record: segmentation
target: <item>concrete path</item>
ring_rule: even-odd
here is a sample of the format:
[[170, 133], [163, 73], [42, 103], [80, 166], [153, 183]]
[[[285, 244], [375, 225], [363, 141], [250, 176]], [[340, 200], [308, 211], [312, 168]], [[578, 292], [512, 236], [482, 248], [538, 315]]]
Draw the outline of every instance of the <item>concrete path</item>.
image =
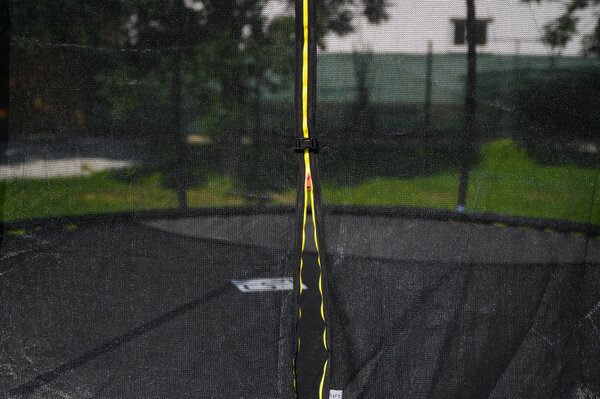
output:
[[147, 145], [144, 140], [130, 139], [100, 138], [88, 138], [77, 137], [69, 138], [38, 140], [9, 140], [5, 154], [0, 154], [0, 180], [23, 179], [32, 178], [41, 179], [63, 177], [86, 176], [92, 173], [104, 170], [124, 168], [149, 160], [151, 156], [148, 152]]
[[103, 158], [71, 158], [69, 159], [41, 160], [34, 160], [11, 165], [0, 165], [0, 180], [26, 179], [30, 178], [43, 179], [62, 177], [87, 176], [95, 172], [112, 169], [117, 169], [133, 166], [133, 161], [114, 160]]

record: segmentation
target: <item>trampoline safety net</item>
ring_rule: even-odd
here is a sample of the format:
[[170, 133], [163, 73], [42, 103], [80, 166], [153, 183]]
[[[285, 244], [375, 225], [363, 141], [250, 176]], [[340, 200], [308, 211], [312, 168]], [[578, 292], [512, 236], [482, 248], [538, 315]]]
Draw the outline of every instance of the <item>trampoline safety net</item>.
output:
[[591, 0], [422, 1], [336, 0], [10, 0], [1, 2], [0, 173], [0, 398], [245, 398], [249, 399], [468, 398], [600, 398], [600, 2]]

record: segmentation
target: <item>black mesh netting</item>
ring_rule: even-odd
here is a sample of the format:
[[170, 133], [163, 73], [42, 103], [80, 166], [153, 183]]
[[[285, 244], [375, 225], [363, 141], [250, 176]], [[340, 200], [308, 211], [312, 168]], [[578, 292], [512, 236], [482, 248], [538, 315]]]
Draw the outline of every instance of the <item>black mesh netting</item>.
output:
[[[600, 398], [600, 69], [597, 1], [434, 1], [191, 0], [11, 0], [0, 5], [3, 62], [0, 169], [0, 397], [15, 398], [486, 398]], [[310, 52], [318, 45], [318, 59], [306, 60], [310, 134], [319, 138], [317, 153], [309, 149], [314, 180], [306, 181], [303, 150], [294, 152], [301, 116], [303, 42], [297, 13], [310, 2]], [[315, 208], [319, 246], [315, 245], [311, 206], [307, 206], [305, 244], [301, 249], [303, 201], [313, 190], [323, 201]], [[299, 259], [303, 248], [303, 295], [299, 296]], [[319, 312], [322, 292], [328, 336]], [[324, 356], [321, 342], [331, 345]]]

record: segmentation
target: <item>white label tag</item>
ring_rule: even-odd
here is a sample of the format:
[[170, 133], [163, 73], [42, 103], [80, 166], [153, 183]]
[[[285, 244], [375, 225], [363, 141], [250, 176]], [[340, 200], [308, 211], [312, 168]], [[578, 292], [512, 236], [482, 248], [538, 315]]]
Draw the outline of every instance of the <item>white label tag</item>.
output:
[[[255, 292], [282, 291], [293, 290], [293, 279], [290, 277], [283, 277], [281, 278], [272, 278], [250, 279], [235, 279], [230, 281], [242, 292]], [[307, 287], [303, 285], [303, 289], [307, 289]]]
[[342, 394], [344, 393], [340, 390], [330, 390], [330, 392], [329, 399], [342, 399]]

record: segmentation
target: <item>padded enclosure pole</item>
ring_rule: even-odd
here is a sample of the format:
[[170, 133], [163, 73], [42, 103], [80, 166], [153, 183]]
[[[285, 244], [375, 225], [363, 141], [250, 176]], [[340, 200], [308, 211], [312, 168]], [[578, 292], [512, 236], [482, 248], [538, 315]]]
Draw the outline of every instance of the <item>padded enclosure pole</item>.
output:
[[[9, 100], [9, 82], [10, 74], [9, 70], [10, 44], [10, 29], [9, 6], [8, 1], [0, 3], [0, 19], [5, 22], [0, 25], [0, 118], [0, 163], [4, 164], [6, 160], [6, 155], [8, 140]], [[6, 184], [0, 184], [0, 213], [3, 213], [6, 193]], [[4, 220], [0, 221], [0, 249], [2, 246], [2, 242], [4, 235]]]
[[297, 301], [296, 314], [296, 347], [294, 363], [296, 396], [301, 399], [329, 399], [330, 353], [328, 282], [325, 264], [322, 254], [325, 254], [317, 155], [318, 150], [315, 131], [316, 95], [316, 60], [317, 54], [316, 25], [316, 0], [296, 0], [295, 94], [295, 130], [296, 142], [295, 149], [298, 155], [299, 169], [297, 204], [297, 224], [296, 257], [298, 264], [295, 270], [295, 289]]
[[431, 130], [432, 104], [432, 84], [433, 62], [433, 44], [430, 40], [428, 43], [428, 49], [426, 65], [426, 83], [425, 104], [424, 121], [424, 125], [427, 130]]
[[185, 181], [186, 179], [185, 172], [187, 167], [186, 146], [181, 120], [181, 105], [182, 75], [181, 71], [182, 65], [182, 51], [178, 46], [173, 53], [172, 90], [171, 96], [172, 100], [172, 119], [174, 147], [173, 169], [177, 196], [180, 209], [187, 209], [186, 185]]
[[467, 52], [467, 72], [465, 98], [464, 133], [464, 137], [461, 151], [462, 153], [460, 170], [458, 199], [456, 210], [461, 213], [465, 210], [467, 197], [470, 166], [474, 151], [474, 136], [476, 112], [476, 46], [477, 42], [476, 31], [476, 21], [475, 0], [466, 0], [467, 6], [466, 32], [468, 49]]

